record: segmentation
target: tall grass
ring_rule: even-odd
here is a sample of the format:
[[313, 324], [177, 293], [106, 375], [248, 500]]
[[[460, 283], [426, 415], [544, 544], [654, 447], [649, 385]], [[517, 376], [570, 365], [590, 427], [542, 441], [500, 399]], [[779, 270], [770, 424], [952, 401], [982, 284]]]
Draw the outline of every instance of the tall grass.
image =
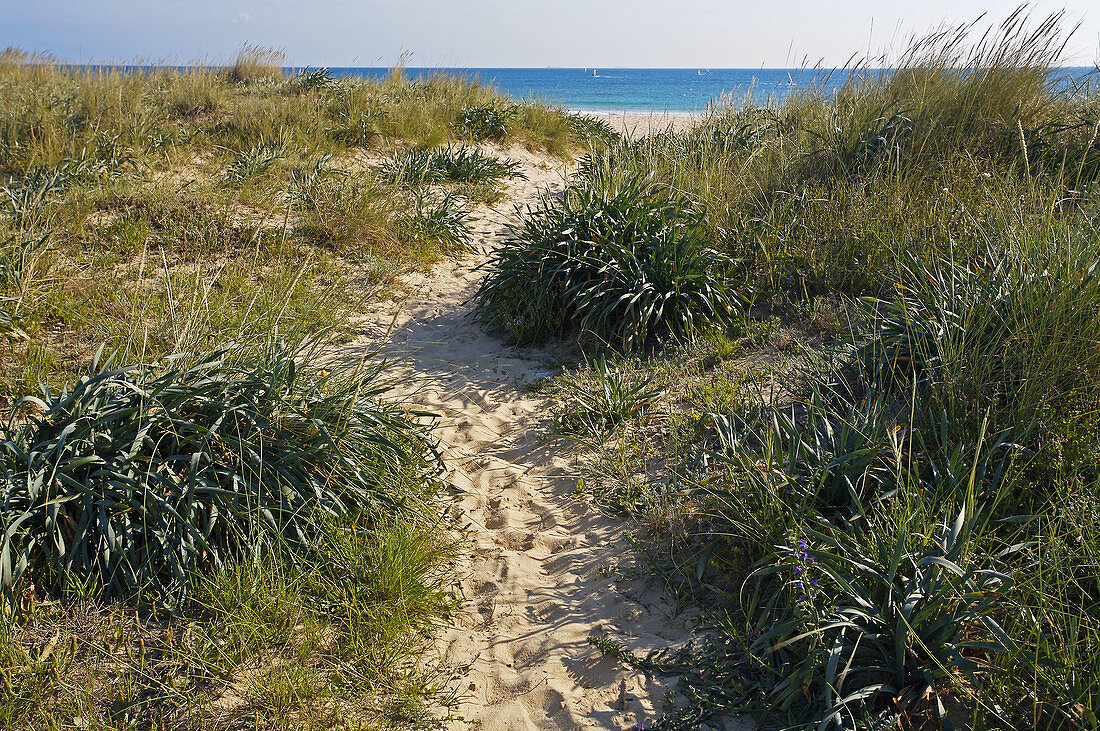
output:
[[[652, 527], [655, 544], [646, 548], [673, 584], [694, 595], [725, 635], [725, 671], [695, 667], [714, 687], [695, 685], [697, 717], [717, 721], [722, 711], [753, 707], [763, 728], [1091, 728], [1096, 726], [1100, 566], [1093, 527], [1100, 477], [1098, 421], [1100, 362], [1096, 176], [1097, 102], [1088, 85], [1062, 92], [1055, 75], [1065, 41], [1058, 14], [1032, 23], [1023, 9], [985, 31], [971, 24], [918, 39], [882, 72], [859, 64], [834, 98], [810, 88], [779, 104], [718, 111], [687, 133], [658, 135], [592, 150], [580, 173], [627, 180], [642, 176], [707, 208], [703, 237], [739, 265], [726, 276], [756, 300], [752, 315], [779, 318], [774, 328], [747, 317], [730, 323], [725, 334], [651, 360], [648, 379], [667, 389], [671, 409], [630, 414], [609, 443], [596, 442], [589, 479], [624, 482], [624, 487], [595, 487]], [[831, 302], [842, 337], [824, 338], [807, 319]], [[647, 720], [645, 728], [685, 728], [690, 711]], [[784, 330], [803, 340], [799, 349], [778, 342]], [[736, 693], [725, 684], [732, 667], [740, 674]], [[750, 352], [740, 365], [735, 345]]]
[[[399, 272], [421, 267], [468, 246], [466, 207], [498, 198], [505, 178], [516, 175], [515, 165], [483, 152], [448, 144], [467, 137], [460, 122], [465, 109], [510, 104], [488, 85], [443, 74], [413, 81], [396, 72], [381, 80], [332, 79], [327, 73], [284, 77], [280, 52], [246, 46], [228, 68], [83, 69], [15, 50], [5, 51], [0, 77], [0, 237], [6, 257], [19, 255], [22, 277], [0, 295], [10, 300], [11, 333], [23, 333], [0, 359], [0, 389], [12, 398], [36, 391], [40, 379], [59, 389], [104, 340], [129, 362], [251, 337], [274, 329], [291, 339], [344, 323], [355, 303], [388, 285]], [[500, 143], [550, 148], [563, 155], [575, 141], [567, 113], [526, 103], [517, 106]], [[369, 146], [382, 152], [445, 144], [434, 155], [439, 188], [426, 197], [382, 170], [364, 169], [360, 152]]]
[[[468, 205], [490, 197], [516, 169], [491, 154], [447, 146], [437, 152], [447, 179], [421, 190], [387, 179], [362, 153], [439, 146], [470, 138], [464, 110], [511, 104], [489, 86], [440, 73], [429, 79], [336, 80], [323, 70], [284, 76], [282, 53], [246, 45], [228, 68], [85, 69], [10, 49], [0, 54], [0, 403], [5, 412], [0, 477], [0, 726], [25, 729], [66, 728], [78, 721], [93, 728], [398, 726], [428, 721], [428, 702], [442, 702], [438, 674], [420, 656], [433, 625], [457, 607], [446, 568], [453, 551], [435, 501], [436, 463], [431, 441], [406, 410], [387, 403], [384, 364], [365, 361], [358, 370], [319, 366], [319, 352], [348, 336], [350, 316], [398, 275], [469, 247]], [[567, 153], [575, 143], [567, 113], [527, 102], [519, 105], [493, 143]]]
[[261, 47], [245, 43], [239, 50], [232, 65], [226, 69], [226, 77], [229, 82], [240, 84], [246, 84], [283, 78], [283, 68], [286, 62], [286, 54], [282, 50]]
[[917, 40], [902, 54], [854, 65], [835, 97], [814, 86], [796, 92], [781, 104], [752, 102], [714, 112], [685, 135], [660, 134], [611, 146], [609, 153], [621, 175], [653, 174], [658, 181], [691, 197], [708, 211], [708, 227], [713, 240], [743, 264], [747, 278], [766, 295], [782, 299], [789, 291], [801, 296], [839, 290], [855, 294], [878, 293], [898, 279], [910, 253], [925, 258], [951, 248], [961, 260], [978, 251], [978, 230], [993, 235], [1008, 224], [997, 201], [1017, 195], [1020, 214], [1038, 215], [1065, 191], [1079, 191], [1095, 174], [1097, 105], [1086, 84], [1077, 94], [1059, 91], [1057, 70], [1064, 41], [1058, 14], [1033, 24], [1023, 11], [984, 31], [970, 24]]
[[278, 554], [230, 563], [221, 569], [193, 576], [186, 603], [173, 614], [149, 615], [123, 605], [71, 600], [62, 605], [28, 600], [21, 622], [0, 624], [0, 662], [11, 682], [0, 693], [0, 722], [12, 729], [71, 729], [74, 718], [96, 728], [115, 729], [176, 724], [202, 728], [225, 724], [314, 729], [352, 723], [368, 727], [394, 727], [430, 723], [431, 714], [424, 701], [441, 676], [419, 657], [439, 617], [451, 615], [456, 605], [444, 568], [454, 549], [440, 538], [437, 525], [382, 518], [369, 526], [331, 523], [326, 537], [309, 556], [296, 555], [293, 567]]

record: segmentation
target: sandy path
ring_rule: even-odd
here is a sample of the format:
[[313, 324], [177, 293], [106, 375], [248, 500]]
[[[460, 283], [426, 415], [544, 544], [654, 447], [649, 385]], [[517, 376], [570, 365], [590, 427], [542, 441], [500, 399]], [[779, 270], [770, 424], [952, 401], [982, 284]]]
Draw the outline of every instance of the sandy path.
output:
[[[457, 496], [451, 510], [466, 535], [457, 575], [469, 608], [457, 624], [442, 631], [437, 646], [465, 697], [446, 724], [449, 728], [514, 729], [628, 728], [655, 715], [674, 680], [647, 678], [602, 655], [586, 641], [591, 634], [607, 633], [642, 651], [688, 640], [691, 630], [687, 616], [674, 614], [671, 601], [646, 578], [626, 579], [615, 567], [631, 563], [632, 550], [622, 536], [624, 525], [571, 498], [577, 471], [565, 446], [547, 440], [549, 405], [545, 398], [525, 392], [523, 386], [549, 374], [550, 355], [542, 351], [512, 349], [468, 318], [469, 302], [481, 275], [471, 269], [484, 260], [484, 254], [439, 264], [430, 275], [408, 276], [406, 301], [382, 304], [365, 322], [366, 335], [349, 347], [348, 356], [377, 347], [393, 322], [395, 327], [383, 352], [402, 359], [397, 368], [403, 397], [440, 415], [436, 432], [443, 446], [448, 481]], [[507, 154], [522, 161], [529, 179], [512, 184], [508, 199], [489, 211], [482, 209], [476, 230], [482, 247], [491, 248], [517, 204], [533, 202], [540, 186], [562, 189], [561, 166], [553, 169], [520, 149]]]

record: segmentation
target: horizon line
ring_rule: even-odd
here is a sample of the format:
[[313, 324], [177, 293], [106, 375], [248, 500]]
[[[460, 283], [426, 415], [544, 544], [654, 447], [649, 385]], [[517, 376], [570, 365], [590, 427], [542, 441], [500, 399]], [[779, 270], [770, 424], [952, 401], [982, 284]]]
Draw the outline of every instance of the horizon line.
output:
[[[892, 71], [897, 67], [879, 66], [686, 66], [628, 66], [624, 65], [556, 66], [448, 66], [441, 65], [421, 66], [363, 66], [320, 64], [297, 64], [277, 67], [283, 70], [352, 69], [387, 71], [404, 70], [430, 71], [466, 70], [585, 70], [592, 69], [661, 71], [666, 70], [753, 71], [843, 71], [847, 70]], [[57, 60], [44, 62], [40, 65], [52, 64], [72, 68], [119, 68], [220, 69], [232, 68], [233, 64], [119, 62], [84, 62], [76, 63]], [[1090, 68], [1100, 71], [1098, 64], [1053, 66], [1050, 69], [1081, 69]], [[27, 65], [37, 65], [33, 62]]]

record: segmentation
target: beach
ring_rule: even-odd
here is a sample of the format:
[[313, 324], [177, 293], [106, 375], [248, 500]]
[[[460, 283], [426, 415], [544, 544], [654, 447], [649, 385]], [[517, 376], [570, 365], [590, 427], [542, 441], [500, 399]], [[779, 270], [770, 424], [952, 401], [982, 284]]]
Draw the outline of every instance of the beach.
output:
[[[1066, 71], [1057, 15], [1031, 28], [1020, 12], [979, 35], [936, 33], [855, 79], [786, 69], [652, 68], [375, 69], [302, 67], [310, 58], [250, 44], [217, 66], [75, 65], [31, 46], [0, 52], [0, 401], [7, 420], [0, 545], [0, 664], [2, 728], [255, 728], [330, 731], [352, 727], [484, 731], [714, 729], [865, 727], [1000, 729], [1094, 728], [1100, 688], [1100, 276], [1100, 92]], [[636, 48], [658, 56], [674, 34], [661, 26], [658, 41]]]
[[670, 131], [680, 132], [693, 128], [704, 116], [700, 114], [644, 113], [629, 113], [605, 112], [601, 113], [587, 112], [577, 112], [581, 114], [608, 122], [615, 130], [628, 137], [639, 137], [656, 132]]

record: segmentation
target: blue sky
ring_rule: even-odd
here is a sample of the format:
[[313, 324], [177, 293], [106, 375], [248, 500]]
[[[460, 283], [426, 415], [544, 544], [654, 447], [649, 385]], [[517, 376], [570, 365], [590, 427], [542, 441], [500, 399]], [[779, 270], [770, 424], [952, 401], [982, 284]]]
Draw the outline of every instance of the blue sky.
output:
[[[524, 66], [781, 67], [812, 63], [841, 64], [854, 53], [878, 54], [908, 37], [947, 22], [953, 24], [973, 20], [983, 12], [999, 21], [1015, 8], [1019, 0], [931, 0], [900, 2], [889, 0], [786, 0], [742, 2], [738, 0], [466, 0], [462, 2], [431, 0], [0, 0], [0, 47], [12, 45], [30, 50], [49, 51], [70, 61], [222, 61], [244, 42], [285, 49], [292, 65], [388, 65], [407, 52], [412, 66]], [[1067, 50], [1070, 65], [1096, 64], [1100, 45], [1100, 6], [1080, 0], [1059, 3], [1040, 0], [1032, 4], [1034, 16], [1066, 8], [1068, 24], [1082, 23]]]

